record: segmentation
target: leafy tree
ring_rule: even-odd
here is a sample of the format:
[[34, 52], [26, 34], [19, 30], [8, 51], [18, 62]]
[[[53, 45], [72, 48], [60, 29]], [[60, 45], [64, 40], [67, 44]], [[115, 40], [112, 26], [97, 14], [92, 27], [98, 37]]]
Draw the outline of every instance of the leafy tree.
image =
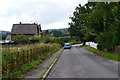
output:
[[84, 44], [85, 44], [86, 41], [96, 41], [98, 44], [98, 48], [102, 50], [112, 51], [116, 45], [117, 46], [120, 45], [120, 2], [116, 3], [110, 2], [106, 2], [96, 3], [90, 2], [88, 3], [83, 6], [80, 5], [76, 7], [76, 8], [73, 14], [73, 17], [70, 17], [71, 21], [72, 20], [69, 24], [70, 25], [69, 29], [68, 29], [71, 36], [79, 36], [79, 37]]
[[49, 35], [50, 33], [49, 29], [48, 31], [47, 29], [44, 33], [45, 35]]
[[7, 36], [7, 34], [2, 34], [4, 35], [0, 34], [2, 35], [2, 40], [5, 40]]
[[108, 3], [97, 3], [91, 13], [89, 14], [88, 23], [90, 27], [91, 28], [96, 32], [98, 37], [97, 36], [98, 42], [98, 48], [104, 50], [111, 51], [113, 50], [115, 46], [119, 45], [119, 38], [120, 40], [119, 34], [119, 30], [118, 32], [120, 25], [120, 17], [117, 16], [120, 16], [120, 5], [119, 7], [120, 3], [120, 2], [118, 3], [110, 3], [106, 2]]
[[112, 21], [113, 23], [115, 20], [114, 11], [112, 11], [112, 6], [108, 3], [97, 3], [94, 9], [93, 11], [92, 9], [92, 13], [91, 11], [88, 21], [90, 27], [94, 29], [94, 31], [98, 34], [105, 31], [108, 31]]
[[73, 17], [71, 17], [69, 18], [73, 21], [70, 23], [69, 24], [70, 26], [68, 30], [69, 30], [71, 36], [79, 36], [80, 40], [84, 43], [82, 44], [85, 45], [86, 41], [90, 41], [90, 36], [93, 36], [91, 34], [93, 33], [88, 29], [88, 25], [86, 24], [88, 21], [88, 19], [87, 19], [89, 16], [89, 14], [93, 8], [91, 8], [91, 5], [89, 3], [84, 6], [80, 6], [82, 5], [77, 6], [74, 13], [73, 12]]
[[54, 35], [53, 36], [57, 37], [61, 37], [62, 36], [62, 32], [57, 30], [53, 30], [50, 32]]

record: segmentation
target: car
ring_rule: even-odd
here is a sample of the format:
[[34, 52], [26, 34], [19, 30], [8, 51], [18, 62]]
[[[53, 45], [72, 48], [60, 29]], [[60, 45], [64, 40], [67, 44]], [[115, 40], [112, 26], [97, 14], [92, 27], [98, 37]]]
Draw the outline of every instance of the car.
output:
[[64, 49], [70, 49], [71, 47], [70, 43], [65, 43], [64, 45]]

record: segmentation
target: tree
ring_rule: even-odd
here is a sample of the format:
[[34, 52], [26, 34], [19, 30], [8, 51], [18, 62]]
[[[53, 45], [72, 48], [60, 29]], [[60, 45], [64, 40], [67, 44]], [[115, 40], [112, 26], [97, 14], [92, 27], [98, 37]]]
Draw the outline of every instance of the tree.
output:
[[2, 36], [2, 40], [5, 40], [7, 36], [7, 34], [1, 34]]
[[49, 35], [50, 34], [49, 30], [47, 30], [43, 33], [46, 35]]
[[53, 36], [57, 37], [61, 37], [62, 36], [62, 32], [57, 30], [53, 30], [50, 32], [54, 35]]
[[68, 30], [69, 30], [71, 36], [79, 36], [79, 37], [84, 44], [85, 44], [86, 41], [90, 41], [92, 40], [93, 42], [95, 38], [95, 40], [98, 44], [98, 49], [107, 50], [107, 51], [111, 51], [115, 48], [113, 47], [120, 45], [120, 2], [116, 3], [110, 2], [92, 3], [90, 2], [86, 4], [84, 5], [86, 6], [80, 6], [82, 5], [77, 6], [74, 13], [73, 12], [73, 17], [70, 17], [71, 21], [72, 20], [69, 24], [70, 26]]
[[73, 12], [73, 17], [71, 17], [69, 18], [73, 21], [72, 22], [68, 24], [70, 25], [69, 29], [68, 29], [71, 36], [79, 36], [80, 39], [83, 43], [84, 46], [87, 40], [88, 42], [90, 40], [90, 36], [93, 36], [91, 34], [92, 32], [88, 29], [88, 25], [86, 24], [88, 21], [88, 19], [87, 19], [89, 16], [89, 14], [93, 8], [92, 9], [90, 4], [89, 6], [90, 3], [86, 4], [85, 6], [81, 6], [79, 3], [79, 6], [77, 6], [74, 13]]
[[113, 2], [109, 3], [107, 2], [105, 3], [97, 3], [92, 11], [89, 15], [88, 22], [88, 26], [89, 24], [90, 28], [92, 28], [97, 35], [98, 48], [104, 50], [111, 51], [113, 50], [115, 46], [119, 45], [119, 30], [118, 32], [120, 25], [120, 16], [119, 18], [120, 14], [120, 2], [118, 3], [111, 3]]

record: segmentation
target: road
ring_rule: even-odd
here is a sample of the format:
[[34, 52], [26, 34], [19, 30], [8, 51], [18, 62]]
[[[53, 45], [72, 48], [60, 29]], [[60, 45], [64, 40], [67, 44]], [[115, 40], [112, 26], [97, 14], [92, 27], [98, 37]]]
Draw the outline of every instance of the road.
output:
[[118, 78], [118, 63], [113, 62], [109, 60], [96, 55], [88, 51], [83, 49], [84, 48], [76, 47], [76, 45], [75, 45], [70, 49], [65, 49], [61, 56], [47, 77], [48, 78]]

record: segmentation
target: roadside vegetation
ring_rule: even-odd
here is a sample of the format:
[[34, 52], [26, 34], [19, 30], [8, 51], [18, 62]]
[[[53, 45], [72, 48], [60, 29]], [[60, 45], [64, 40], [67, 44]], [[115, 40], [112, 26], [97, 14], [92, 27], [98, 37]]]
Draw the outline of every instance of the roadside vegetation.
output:
[[78, 36], [83, 44], [84, 46], [85, 44], [85, 43], [90, 41], [94, 42], [98, 44], [97, 48], [100, 50], [110, 52], [114, 52], [115, 47], [118, 47], [120, 44], [120, 2], [88, 2], [88, 3], [82, 6], [81, 5], [81, 4], [78, 5], [73, 13], [73, 16], [70, 17], [71, 21], [69, 24], [69, 29], [68, 29], [71, 36]]
[[68, 36], [62, 37], [54, 37], [49, 35], [45, 35], [39, 38], [34, 38], [32, 39], [37, 40], [42, 43], [57, 43], [62, 45], [63, 47], [64, 43], [68, 43], [66, 42], [73, 44], [81, 43], [80, 39], [77, 37], [72, 37]]
[[[95, 2], [89, 2], [83, 6], [82, 7], [80, 3], [76, 8], [74, 12], [72, 17], [70, 17], [71, 21], [69, 24], [69, 28], [68, 31], [70, 32], [66, 32], [66, 30], [63, 34], [62, 31], [53, 30], [51, 31], [48, 30], [44, 31], [42, 36], [40, 37], [27, 38], [26, 36], [22, 35], [17, 35], [17, 37], [13, 40], [16, 44], [15, 45], [5, 46], [2, 47], [2, 53], [0, 51], [0, 54], [2, 54], [2, 69], [3, 78], [16, 78], [20, 77], [26, 72], [30, 70], [30, 69], [37, 68], [38, 63], [39, 64], [45, 59], [49, 56], [51, 55], [61, 48], [64, 44], [65, 43], [77, 44], [78, 43], [83, 43], [83, 45], [85, 45], [85, 43], [89, 41], [95, 42], [98, 44], [97, 48], [99, 49], [94, 49], [94, 48], [87, 46], [83, 46], [86, 48], [86, 49], [99, 55], [113, 60], [120, 61], [120, 59], [117, 57], [120, 56], [116, 53], [113, 53], [115, 48], [116, 47], [120, 45], [120, 2], [112, 3], [114, 2], [108, 2], [104, 3], [104, 2], [99, 3]], [[0, 36], [2, 36], [2, 39], [5, 40], [5, 38], [7, 35], [7, 34], [3, 36], [0, 33]]]
[[64, 50], [63, 48], [62, 50], [55, 59], [51, 62], [47, 68], [40, 76], [40, 78], [44, 78], [44, 76], [47, 77], [45, 75], [52, 65], [56, 65], [55, 64], [61, 55]]
[[2, 47], [2, 77], [5, 78], [17, 78], [24, 73], [30, 70], [30, 69], [37, 68], [38, 63], [39, 64], [49, 56], [51, 55], [61, 48], [61, 45], [54, 43], [50, 44], [52, 43], [47, 44], [43, 43], [42, 44], [38, 43], [36, 44], [29, 44], [21, 46], [11, 47], [13, 46], [9, 47]]
[[9, 33], [10, 35], [10, 32], [8, 31], [1, 31], [0, 29], [0, 40], [3, 40], [3, 42], [6, 38]]
[[120, 54], [116, 53], [109, 52], [105, 51], [101, 51], [92, 47], [85, 45], [83, 46], [81, 47], [83, 47], [87, 50], [94, 53], [98, 55], [112, 60], [119, 61], [120, 61]]
[[78, 37], [73, 37], [67, 36], [61, 37], [57, 37], [45, 34], [44, 34], [40, 37], [27, 38], [26, 36], [22, 35], [17, 35], [15, 39], [13, 40], [15, 44], [11, 45], [3, 45], [2, 48], [2, 77], [5, 78], [17, 78], [22, 77], [25, 75], [23, 74], [27, 72], [31, 69], [37, 68], [37, 64], [38, 65], [41, 63], [48, 57], [60, 49], [64, 44], [64, 43], [68, 42], [72, 44], [81, 43]]

